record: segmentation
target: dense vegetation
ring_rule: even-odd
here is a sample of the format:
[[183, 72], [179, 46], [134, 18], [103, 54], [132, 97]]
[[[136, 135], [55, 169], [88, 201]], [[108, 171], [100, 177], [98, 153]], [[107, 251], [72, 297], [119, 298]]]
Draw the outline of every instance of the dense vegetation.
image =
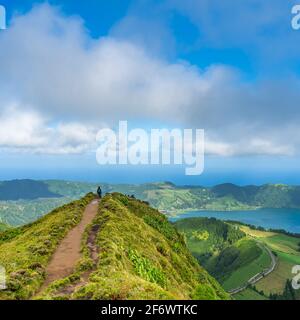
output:
[[178, 220], [175, 225], [184, 235], [187, 240], [188, 245], [194, 255], [200, 262], [205, 263], [209, 257], [211, 257], [215, 252], [219, 252], [226, 248], [245, 236], [245, 234], [238, 229], [232, 226], [214, 218], [190, 218], [186, 219]]

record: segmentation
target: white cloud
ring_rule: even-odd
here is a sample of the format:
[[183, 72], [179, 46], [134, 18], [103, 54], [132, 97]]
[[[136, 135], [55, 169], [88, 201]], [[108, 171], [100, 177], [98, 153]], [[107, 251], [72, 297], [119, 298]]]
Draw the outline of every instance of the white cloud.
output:
[[26, 148], [38, 147], [46, 143], [47, 139], [44, 138], [48, 133], [46, 128], [44, 126], [44, 122], [36, 113], [30, 112], [22, 112], [18, 110], [15, 106], [11, 106], [6, 109], [0, 114], [0, 145], [3, 147], [9, 147], [9, 146], [17, 148], [21, 147]]
[[282, 155], [291, 156], [295, 155], [296, 151], [293, 145], [287, 142], [286, 144], [275, 143], [271, 140], [262, 139], [258, 138], [250, 138], [249, 140], [245, 140], [237, 142], [228, 143], [219, 141], [215, 141], [206, 139], [205, 144], [205, 150], [206, 154], [215, 155], [226, 157], [237, 155], [269, 155], [278, 156]]
[[21, 109], [15, 106], [10, 106], [0, 113], [0, 148], [10, 148], [11, 151], [53, 154], [75, 154], [89, 151], [93, 148], [95, 148], [95, 129], [76, 123], [61, 123], [55, 126], [49, 124], [42, 116], [35, 112], [22, 111]]
[[[299, 98], [299, 81], [294, 79], [280, 83], [263, 83], [249, 84], [242, 81], [237, 70], [224, 66], [212, 66], [206, 70], [201, 70], [185, 62], [170, 62], [153, 55], [140, 45], [110, 37], [92, 39], [85, 31], [81, 19], [62, 16], [58, 10], [48, 5], [41, 5], [25, 15], [15, 17], [9, 29], [0, 34], [0, 112], [1, 130], [0, 145], [4, 147], [19, 148], [43, 153], [75, 153], [86, 152], [93, 147], [95, 128], [100, 129], [104, 123], [117, 124], [119, 120], [140, 121], [144, 123], [158, 122], [187, 128], [192, 127], [205, 128], [208, 137], [207, 146], [208, 153], [223, 155], [246, 154], [291, 154], [299, 149], [300, 141], [296, 140], [297, 126], [300, 116], [295, 100]], [[17, 101], [18, 108], [6, 109], [11, 101]], [[279, 124], [282, 129], [282, 135], [277, 134]]]
[[230, 156], [234, 154], [234, 152], [233, 147], [229, 144], [221, 142], [217, 142], [206, 139], [205, 142], [205, 153], [208, 154], [222, 156]]

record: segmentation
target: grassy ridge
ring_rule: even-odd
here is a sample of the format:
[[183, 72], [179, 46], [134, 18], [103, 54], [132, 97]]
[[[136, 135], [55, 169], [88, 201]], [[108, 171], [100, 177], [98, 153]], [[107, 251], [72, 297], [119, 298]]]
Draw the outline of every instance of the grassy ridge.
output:
[[95, 197], [92, 193], [82, 199], [63, 206], [56, 209], [46, 216], [31, 224], [18, 228], [8, 230], [0, 234], [0, 264], [6, 268], [7, 278], [7, 290], [0, 292], [0, 299], [26, 299], [35, 293], [42, 283], [45, 276], [45, 268], [51, 256], [59, 243], [70, 229], [79, 223], [86, 205]]
[[[215, 280], [203, 269], [199, 265], [189, 252], [185, 244], [184, 239], [163, 215], [143, 202], [116, 193], [111, 195], [107, 195], [100, 203], [99, 214], [90, 227], [90, 229], [100, 227], [97, 237], [97, 244], [100, 249], [98, 264], [85, 284], [77, 287], [75, 280], [73, 292], [63, 296], [64, 299], [151, 299], [157, 300], [162, 299], [228, 299], [229, 297]], [[56, 298], [62, 298], [62, 293], [66, 291], [62, 283], [57, 287], [52, 287], [43, 298], [51, 299]], [[67, 281], [65, 287], [69, 287], [71, 282]], [[84, 243], [83, 250], [87, 249]]]

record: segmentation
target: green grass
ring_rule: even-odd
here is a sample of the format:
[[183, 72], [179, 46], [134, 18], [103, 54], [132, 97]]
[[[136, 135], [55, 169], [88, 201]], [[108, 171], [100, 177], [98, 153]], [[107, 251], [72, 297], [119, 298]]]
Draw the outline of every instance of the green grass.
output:
[[[257, 243], [251, 240], [243, 240], [243, 244], [238, 246], [241, 251], [241, 256], [240, 258], [241, 262], [241, 266], [234, 270], [226, 280], [222, 284], [225, 289], [229, 290], [240, 287], [244, 284], [251, 278], [263, 270], [268, 268], [271, 264], [271, 259], [269, 255], [266, 250], [258, 247]], [[257, 253], [259, 249], [259, 255]]]
[[133, 265], [135, 271], [139, 276], [148, 281], [153, 283], [157, 283], [159, 285], [163, 288], [167, 287], [166, 286], [166, 277], [162, 269], [160, 269], [154, 266], [150, 260], [139, 255], [139, 253], [135, 250], [129, 249], [128, 252], [128, 256]]
[[234, 298], [236, 300], [268, 300], [268, 298], [264, 296], [250, 288], [247, 288], [247, 289], [235, 295]]
[[277, 254], [279, 258], [280, 259], [294, 265], [300, 265], [300, 254], [296, 255], [283, 252], [277, 252]]

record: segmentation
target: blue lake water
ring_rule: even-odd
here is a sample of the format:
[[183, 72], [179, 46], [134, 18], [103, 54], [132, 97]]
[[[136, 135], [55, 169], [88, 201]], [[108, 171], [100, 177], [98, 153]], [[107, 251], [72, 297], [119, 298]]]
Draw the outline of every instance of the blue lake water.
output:
[[179, 219], [195, 217], [213, 217], [222, 220], [233, 220], [257, 226], [261, 226], [267, 229], [283, 229], [290, 232], [295, 233], [300, 233], [300, 209], [259, 209], [261, 210], [245, 211], [200, 211], [188, 212], [169, 219], [174, 222]]

